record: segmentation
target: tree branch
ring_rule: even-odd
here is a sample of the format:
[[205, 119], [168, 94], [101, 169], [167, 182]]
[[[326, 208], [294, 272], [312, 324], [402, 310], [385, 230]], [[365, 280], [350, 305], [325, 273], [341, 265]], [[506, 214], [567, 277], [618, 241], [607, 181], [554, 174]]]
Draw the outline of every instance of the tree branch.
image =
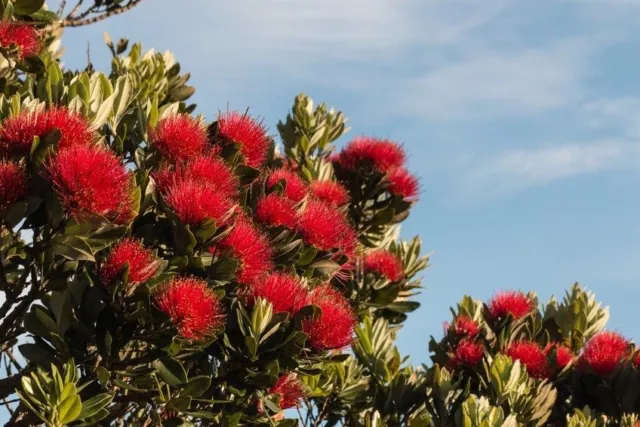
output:
[[81, 0], [71, 13], [62, 22], [62, 27], [77, 27], [92, 24], [123, 13], [132, 9], [143, 1], [141, 0], [131, 0], [125, 5], [116, 7], [112, 9], [108, 9], [100, 15], [88, 18], [85, 18], [93, 11], [93, 7], [90, 8], [78, 17], [73, 16], [77, 11], [83, 0]]

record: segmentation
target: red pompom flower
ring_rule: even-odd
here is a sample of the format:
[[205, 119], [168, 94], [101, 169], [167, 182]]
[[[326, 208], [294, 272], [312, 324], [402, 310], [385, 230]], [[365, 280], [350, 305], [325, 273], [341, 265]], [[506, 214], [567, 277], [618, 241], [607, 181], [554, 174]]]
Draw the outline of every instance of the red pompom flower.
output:
[[175, 183], [167, 188], [164, 196], [167, 204], [175, 213], [183, 224], [187, 224], [191, 226], [198, 226], [207, 220], [212, 219], [216, 221], [216, 226], [220, 226], [226, 224], [230, 217], [234, 204], [220, 192], [216, 191], [215, 189], [204, 182], [191, 179], [187, 179]]
[[386, 178], [389, 184], [388, 191], [393, 195], [398, 196], [408, 201], [413, 202], [418, 200], [419, 186], [418, 179], [410, 173], [405, 168], [396, 168], [387, 173]]
[[54, 130], [58, 130], [61, 134], [57, 149], [62, 150], [76, 146], [88, 146], [94, 141], [94, 133], [91, 129], [89, 123], [84, 116], [64, 108], [52, 108], [41, 112], [24, 112], [17, 116], [11, 117], [4, 120], [0, 129], [0, 155], [21, 156], [27, 155], [30, 151], [34, 137], [44, 138], [48, 134]]
[[0, 47], [6, 48], [17, 47], [19, 59], [23, 59], [26, 57], [36, 55], [40, 50], [41, 46], [39, 33], [37, 29], [33, 26], [20, 23], [15, 23], [4, 21], [0, 22]]
[[538, 343], [529, 341], [513, 342], [507, 349], [505, 353], [515, 361], [518, 360], [525, 366], [530, 377], [538, 379], [544, 378], [549, 376], [549, 368], [546, 353]]
[[548, 356], [552, 349], [555, 349], [556, 355], [556, 361], [555, 365], [558, 370], [562, 370], [574, 360], [575, 356], [572, 350], [568, 347], [561, 344], [555, 343], [548, 343], [545, 349], [545, 354]]
[[496, 294], [488, 304], [489, 313], [492, 318], [504, 318], [510, 314], [515, 319], [519, 319], [529, 314], [534, 309], [532, 302], [527, 295], [518, 291], [507, 291]]
[[307, 187], [304, 181], [293, 171], [285, 169], [279, 169], [272, 172], [268, 177], [266, 181], [266, 186], [267, 190], [271, 190], [275, 185], [282, 181], [284, 182], [284, 190], [283, 195], [291, 200], [295, 202], [299, 202], [307, 195]]
[[269, 139], [266, 133], [266, 130], [262, 124], [247, 114], [242, 114], [235, 111], [220, 114], [218, 122], [218, 137], [225, 142], [234, 142], [240, 144], [240, 152], [244, 157], [247, 165], [254, 168], [259, 168], [265, 161], [269, 145]]
[[600, 332], [591, 338], [583, 348], [580, 362], [582, 367], [588, 366], [596, 374], [605, 376], [611, 374], [629, 353], [629, 341], [621, 335], [614, 332]]
[[222, 306], [214, 294], [208, 287], [206, 281], [193, 277], [172, 279], [160, 292], [156, 298], [156, 303], [159, 309], [167, 315], [183, 337], [194, 340], [200, 340], [212, 334], [216, 328], [220, 327], [224, 318]]
[[112, 220], [118, 217], [130, 202], [130, 184], [128, 172], [119, 159], [113, 152], [96, 146], [74, 146], [61, 151], [47, 162], [45, 169], [64, 208], [74, 217], [79, 217], [96, 215], [105, 217]]
[[301, 216], [298, 224], [299, 230], [306, 242], [321, 250], [327, 251], [331, 249], [343, 248], [346, 244], [349, 248], [354, 245], [352, 229], [343, 213], [338, 210], [335, 206], [316, 200], [309, 200], [305, 209]]
[[380, 275], [393, 282], [401, 280], [404, 276], [404, 271], [402, 263], [394, 254], [386, 250], [381, 249], [377, 249], [366, 254], [364, 260], [364, 271], [371, 272]]
[[484, 353], [484, 349], [482, 344], [471, 340], [472, 339], [465, 338], [459, 342], [455, 349], [452, 361], [454, 366], [459, 366], [474, 367], [482, 360]]
[[455, 320], [453, 326], [453, 330], [456, 335], [461, 336], [472, 338], [476, 336], [479, 332], [479, 326], [476, 321], [466, 316], [458, 316]]
[[238, 260], [239, 264], [236, 278], [239, 283], [244, 284], [249, 284], [260, 278], [273, 268], [271, 259], [272, 251], [267, 238], [258, 230], [255, 227], [248, 218], [242, 216], [237, 219], [235, 224], [229, 235], [224, 238], [215, 246], [209, 249], [214, 254], [228, 252], [228, 255]]
[[306, 395], [302, 383], [297, 378], [295, 374], [287, 374], [279, 377], [275, 385], [269, 389], [269, 393], [279, 397], [279, 401], [278, 406], [283, 410], [299, 406], [298, 405], [300, 400]]
[[248, 285], [245, 295], [246, 301], [248, 305], [252, 305], [258, 297], [270, 302], [273, 306], [274, 312], [287, 312], [293, 314], [299, 307], [305, 303], [308, 296], [308, 291], [306, 287], [302, 285], [299, 278], [292, 275], [281, 273], [274, 273], [269, 275], [266, 279], [255, 281]]
[[151, 251], [143, 246], [139, 240], [131, 238], [125, 238], [113, 247], [105, 261], [101, 267], [100, 274], [104, 284], [110, 284], [116, 276], [122, 272], [127, 265], [128, 267], [128, 283], [131, 285], [136, 285], [147, 281], [157, 273], [159, 262]]
[[19, 200], [23, 198], [26, 192], [26, 174], [24, 168], [17, 163], [1, 160], [0, 161], [0, 209], [5, 210]]
[[406, 158], [405, 152], [400, 145], [389, 140], [366, 137], [356, 137], [340, 152], [339, 162], [345, 169], [352, 170], [356, 169], [362, 165], [372, 166], [380, 172], [387, 172], [392, 169], [401, 167], [404, 165]]
[[349, 195], [345, 187], [338, 183], [333, 181], [313, 181], [310, 186], [311, 194], [316, 198], [327, 203], [337, 206], [343, 206], [349, 202]]
[[276, 227], [281, 226], [292, 230], [296, 227], [298, 216], [295, 203], [286, 197], [272, 193], [258, 200], [255, 215], [257, 221], [266, 225]]
[[172, 162], [188, 160], [188, 159], [204, 152], [208, 144], [208, 138], [206, 130], [200, 121], [186, 114], [179, 114], [170, 116], [159, 121], [155, 129], [149, 129], [149, 135], [151, 144], [160, 152], [163, 157]]

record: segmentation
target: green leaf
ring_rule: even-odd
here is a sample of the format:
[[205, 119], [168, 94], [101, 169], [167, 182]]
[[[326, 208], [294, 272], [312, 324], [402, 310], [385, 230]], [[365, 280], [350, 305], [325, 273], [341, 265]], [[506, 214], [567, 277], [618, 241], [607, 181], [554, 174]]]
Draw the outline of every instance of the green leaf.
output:
[[322, 260], [314, 262], [309, 266], [314, 269], [314, 276], [316, 277], [320, 276], [329, 277], [335, 272], [340, 269], [340, 265], [333, 261], [329, 260]]
[[87, 241], [77, 236], [66, 236], [58, 234], [51, 239], [52, 247], [55, 253], [71, 260], [78, 261], [90, 261], [95, 262], [95, 259], [92, 253], [91, 248]]
[[168, 384], [172, 386], [176, 386], [188, 382], [188, 378], [185, 369], [179, 361], [173, 358], [164, 358], [152, 362], [152, 367], [157, 370], [161, 378]]
[[61, 423], [67, 424], [77, 419], [80, 413], [81, 413], [82, 405], [80, 397], [76, 395], [69, 397], [61, 402], [58, 406], [58, 417]]
[[61, 391], [59, 399], [63, 401], [68, 398], [77, 395], [77, 390], [75, 384], [71, 383], [66, 383], [63, 387]]
[[82, 409], [78, 417], [80, 419], [85, 419], [96, 416], [99, 412], [108, 406], [111, 402], [113, 398], [113, 395], [108, 393], [102, 393], [92, 397], [88, 400], [82, 403]]
[[44, 4], [46, 0], [16, 0], [14, 3], [14, 12], [19, 15], [30, 15], [40, 10]]
[[196, 398], [201, 396], [210, 387], [211, 381], [211, 377], [204, 375], [190, 378], [188, 383], [183, 389], [181, 394], [182, 394]]

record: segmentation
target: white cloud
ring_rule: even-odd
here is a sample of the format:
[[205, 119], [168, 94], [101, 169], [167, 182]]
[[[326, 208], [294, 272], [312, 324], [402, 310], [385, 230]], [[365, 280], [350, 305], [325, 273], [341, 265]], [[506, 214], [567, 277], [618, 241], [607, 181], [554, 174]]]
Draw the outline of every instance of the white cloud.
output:
[[636, 137], [640, 136], [640, 97], [629, 97], [601, 99], [585, 103], [582, 107], [582, 111], [585, 115], [589, 126], [596, 129], [616, 129], [625, 136]]

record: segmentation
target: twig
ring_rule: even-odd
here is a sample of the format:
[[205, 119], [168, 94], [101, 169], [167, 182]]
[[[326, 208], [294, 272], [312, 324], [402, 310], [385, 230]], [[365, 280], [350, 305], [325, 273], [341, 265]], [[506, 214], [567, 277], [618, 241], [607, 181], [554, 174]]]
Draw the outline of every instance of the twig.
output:
[[[132, 0], [124, 6], [121, 6], [107, 11], [107, 12], [100, 15], [85, 19], [79, 18], [75, 18], [69, 15], [62, 23], [62, 27], [75, 27], [87, 25], [95, 23], [106, 19], [112, 16], [118, 15], [130, 10], [143, 1], [141, 0]], [[89, 8], [81, 17], [87, 16], [91, 12], [93, 8]]]

